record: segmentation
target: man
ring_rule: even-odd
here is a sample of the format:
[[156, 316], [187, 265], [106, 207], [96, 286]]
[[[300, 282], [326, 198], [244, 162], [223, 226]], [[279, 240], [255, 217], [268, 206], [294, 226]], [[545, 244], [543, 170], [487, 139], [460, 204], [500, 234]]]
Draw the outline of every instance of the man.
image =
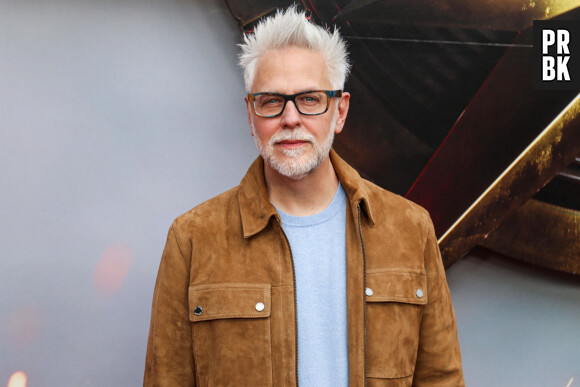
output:
[[261, 156], [256, 159], [239, 186], [204, 203], [176, 219], [169, 232], [155, 287], [144, 386], [412, 386], [459, 386], [464, 385], [454, 315], [437, 244], [429, 216], [424, 209], [363, 179], [331, 149], [334, 135], [342, 131], [348, 111], [350, 95], [342, 90], [349, 68], [345, 43], [336, 30], [332, 33], [307, 21], [304, 14], [292, 7], [260, 22], [253, 35], [246, 35], [240, 58], [247, 90], [246, 103], [250, 127]]

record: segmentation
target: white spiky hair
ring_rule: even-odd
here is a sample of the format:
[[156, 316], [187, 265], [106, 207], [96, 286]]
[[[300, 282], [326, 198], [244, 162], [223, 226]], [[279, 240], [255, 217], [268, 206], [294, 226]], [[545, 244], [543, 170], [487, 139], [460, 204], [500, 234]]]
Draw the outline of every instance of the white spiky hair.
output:
[[239, 64], [243, 69], [246, 92], [250, 93], [258, 62], [262, 55], [270, 50], [294, 46], [310, 49], [321, 54], [325, 61], [330, 82], [333, 89], [343, 89], [345, 81], [350, 69], [345, 41], [340, 35], [337, 28], [332, 32], [308, 21], [305, 11], [298, 11], [295, 4], [284, 10], [278, 10], [274, 16], [267, 17], [259, 22], [253, 33], [244, 35], [244, 42], [240, 45]]

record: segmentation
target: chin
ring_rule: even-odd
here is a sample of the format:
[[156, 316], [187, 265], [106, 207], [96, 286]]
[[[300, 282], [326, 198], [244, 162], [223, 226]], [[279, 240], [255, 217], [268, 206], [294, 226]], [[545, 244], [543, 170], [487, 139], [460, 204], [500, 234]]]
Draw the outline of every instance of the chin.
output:
[[302, 179], [317, 169], [320, 165], [321, 161], [313, 155], [300, 155], [304, 157], [273, 157], [268, 160], [268, 163], [272, 169], [281, 175], [297, 181]]

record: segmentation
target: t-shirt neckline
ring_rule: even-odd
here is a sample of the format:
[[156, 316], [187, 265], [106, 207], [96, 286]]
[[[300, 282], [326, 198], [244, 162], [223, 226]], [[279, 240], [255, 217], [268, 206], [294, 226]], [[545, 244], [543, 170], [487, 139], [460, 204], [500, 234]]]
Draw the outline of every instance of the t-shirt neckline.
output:
[[285, 226], [300, 227], [306, 227], [315, 225], [326, 222], [335, 216], [341, 209], [345, 209], [346, 205], [346, 194], [340, 182], [339, 183], [337, 190], [332, 200], [328, 206], [320, 212], [312, 215], [304, 216], [295, 216], [287, 214], [282, 211], [277, 207], [275, 207], [281, 218], [282, 224]]

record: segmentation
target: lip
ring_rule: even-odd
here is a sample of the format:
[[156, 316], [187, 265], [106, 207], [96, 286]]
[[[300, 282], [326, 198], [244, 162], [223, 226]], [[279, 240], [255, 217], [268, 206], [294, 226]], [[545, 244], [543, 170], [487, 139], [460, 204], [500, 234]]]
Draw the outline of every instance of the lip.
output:
[[280, 141], [275, 144], [279, 146], [286, 149], [293, 149], [298, 148], [308, 143], [308, 141], [296, 140], [287, 140], [283, 141]]

